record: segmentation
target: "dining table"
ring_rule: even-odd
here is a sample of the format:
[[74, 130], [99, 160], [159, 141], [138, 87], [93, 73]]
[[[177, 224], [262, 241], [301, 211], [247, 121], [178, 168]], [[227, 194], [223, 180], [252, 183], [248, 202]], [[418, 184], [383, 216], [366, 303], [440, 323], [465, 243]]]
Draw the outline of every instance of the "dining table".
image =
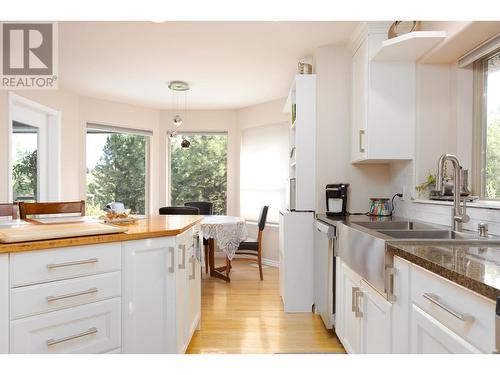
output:
[[[216, 215], [210, 215], [205, 217], [201, 223], [201, 230], [203, 238], [208, 239], [209, 253], [209, 262], [210, 276], [215, 277], [230, 283], [230, 278], [231, 262], [241, 242], [247, 238], [248, 234], [246, 224], [244, 219], [236, 216]], [[216, 245], [224, 253], [226, 260], [226, 265], [218, 267], [215, 266], [215, 251]]]

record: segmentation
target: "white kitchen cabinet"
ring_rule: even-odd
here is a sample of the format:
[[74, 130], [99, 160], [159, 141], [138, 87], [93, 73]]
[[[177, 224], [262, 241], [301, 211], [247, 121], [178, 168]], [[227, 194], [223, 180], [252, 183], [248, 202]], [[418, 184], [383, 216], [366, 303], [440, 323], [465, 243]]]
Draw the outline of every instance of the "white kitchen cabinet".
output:
[[314, 247], [314, 214], [311, 212], [284, 212], [280, 211], [280, 236], [279, 240], [280, 262], [280, 290], [285, 312], [311, 312], [314, 301], [314, 267], [313, 263]]
[[124, 353], [177, 353], [176, 333], [177, 328], [175, 324], [176, 310], [176, 280], [178, 260], [175, 237], [131, 241], [123, 243], [123, 262], [122, 279], [123, 291], [122, 295], [123, 307], [123, 334], [122, 349]]
[[337, 333], [339, 338], [348, 352], [354, 354], [361, 353], [361, 317], [357, 309], [359, 305], [361, 288], [361, 282], [362, 278], [348, 267], [342, 262], [340, 266], [340, 285], [341, 289], [338, 301], [338, 308], [342, 310], [340, 314], [341, 320], [336, 322]]
[[85, 354], [104, 353], [120, 347], [121, 340], [120, 297], [93, 303], [15, 320], [10, 323], [10, 353], [29, 354], [54, 354], [58, 353], [77, 354]]
[[411, 353], [416, 354], [464, 354], [481, 353], [481, 351], [435, 319], [417, 306], [412, 304], [411, 315], [411, 341], [410, 345]]
[[176, 349], [176, 353], [184, 353], [189, 343], [188, 330], [190, 316], [189, 315], [189, 300], [190, 296], [188, 275], [189, 273], [189, 267], [188, 263], [189, 259], [189, 252], [191, 251], [192, 243], [192, 232], [188, 231], [176, 237], [177, 246], [176, 283], [176, 334], [177, 338]]
[[392, 336], [391, 321], [392, 305], [385, 297], [381, 295], [364, 280], [361, 280], [361, 297], [360, 301], [361, 321], [361, 352], [372, 354], [390, 354], [392, 350], [391, 334]]
[[351, 46], [353, 52], [352, 71], [352, 134], [351, 138], [353, 163], [364, 162], [388, 162], [392, 160], [408, 160], [414, 157], [415, 98], [416, 94], [415, 62], [411, 61], [372, 61], [373, 57], [380, 48], [383, 41], [387, 39], [387, 31], [390, 24], [369, 22], [361, 29]]
[[9, 337], [9, 271], [9, 254], [0, 254], [0, 354], [4, 354], [8, 353]]
[[393, 292], [394, 296], [392, 304], [392, 353], [401, 354], [405, 354], [409, 353], [409, 317], [410, 295], [409, 283], [410, 273], [410, 263], [402, 258], [395, 256], [394, 259], [394, 273]]
[[186, 330], [187, 334], [186, 339], [186, 344], [189, 345], [190, 340], [195, 330], [199, 329], [201, 316], [201, 265], [193, 250], [189, 258], [189, 264], [188, 289], [189, 293], [188, 304], [189, 318], [186, 322]]

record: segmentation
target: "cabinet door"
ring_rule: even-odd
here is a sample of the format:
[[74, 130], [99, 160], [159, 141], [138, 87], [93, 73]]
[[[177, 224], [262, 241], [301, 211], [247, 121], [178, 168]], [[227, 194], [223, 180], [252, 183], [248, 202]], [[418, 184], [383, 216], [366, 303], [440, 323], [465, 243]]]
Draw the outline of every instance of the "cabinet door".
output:
[[409, 319], [410, 297], [409, 280], [410, 266], [409, 262], [398, 257], [394, 257], [394, 276], [393, 291], [395, 300], [392, 304], [392, 353], [399, 354], [405, 354], [409, 353]]
[[342, 285], [340, 306], [342, 313], [343, 326], [341, 330], [342, 334], [339, 338], [340, 338], [346, 349], [350, 353], [361, 353], [361, 318], [355, 314], [355, 310], [356, 306], [359, 306], [360, 298], [359, 299], [361, 288], [361, 277], [342, 263], [341, 267], [341, 285]]
[[9, 257], [8, 254], [0, 254], [0, 354], [4, 354], [8, 353], [8, 346], [9, 338], [8, 334], [9, 316], [9, 296], [8, 261]]
[[478, 349], [452, 331], [415, 305], [412, 305], [411, 314], [411, 328], [410, 345], [411, 353], [420, 354], [460, 354], [481, 353]]
[[201, 267], [199, 262], [195, 255], [191, 254], [189, 262], [189, 284], [188, 288], [189, 292], [189, 302], [188, 306], [189, 316], [189, 320], [187, 320], [186, 330], [187, 334], [187, 344], [190, 341], [194, 332], [199, 326], [201, 309]]
[[280, 294], [282, 298], [284, 304], [284, 282], [285, 270], [284, 247], [285, 237], [284, 230], [284, 215], [280, 210], [279, 217], [279, 280]]
[[188, 234], [184, 234], [177, 237], [177, 243], [176, 250], [177, 254], [176, 273], [176, 317], [175, 321], [176, 325], [177, 353], [184, 353], [187, 348], [189, 341], [187, 327], [189, 323], [189, 257], [188, 252], [190, 251], [188, 239], [192, 237]]
[[381, 295], [363, 280], [361, 283], [361, 311], [363, 315], [361, 321], [361, 345], [362, 353], [371, 354], [386, 354], [391, 353], [391, 319], [392, 305]]
[[175, 273], [177, 266], [176, 251], [174, 245], [174, 239], [163, 238], [161, 239], [151, 239], [127, 242], [123, 244], [123, 265], [122, 276], [123, 292], [122, 296], [123, 304], [123, 344], [122, 348], [124, 353], [176, 353], [175, 330], [175, 310], [176, 306], [175, 283]]
[[352, 156], [352, 161], [358, 161], [366, 158], [366, 123], [367, 103], [368, 53], [367, 43], [365, 40], [357, 50], [353, 57], [352, 84]]

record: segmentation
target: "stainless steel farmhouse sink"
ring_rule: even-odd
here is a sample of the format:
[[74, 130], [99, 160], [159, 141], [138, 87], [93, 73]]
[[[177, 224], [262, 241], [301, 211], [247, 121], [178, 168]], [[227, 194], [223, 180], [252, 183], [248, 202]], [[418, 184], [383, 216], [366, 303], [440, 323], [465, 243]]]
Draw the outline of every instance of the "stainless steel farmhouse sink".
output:
[[417, 243], [440, 246], [453, 245], [487, 246], [494, 245], [500, 245], [500, 237], [494, 236], [481, 237], [478, 233], [469, 231], [458, 232], [442, 226], [405, 220], [396, 220], [394, 221], [384, 221], [362, 222], [352, 221], [343, 225], [338, 237], [338, 245], [336, 249], [336, 255], [340, 257], [343, 262], [368, 281], [379, 291], [390, 299], [392, 294], [392, 258], [386, 250], [386, 243]]
[[379, 230], [378, 232], [392, 238], [399, 239], [405, 239], [440, 240], [488, 240], [487, 238], [483, 238], [476, 234], [471, 232], [456, 232], [449, 230]]
[[357, 222], [356, 224], [368, 229], [379, 230], [408, 230], [427, 229], [431, 229], [436, 228], [435, 226], [418, 222], [410, 221], [376, 221], [372, 222]]

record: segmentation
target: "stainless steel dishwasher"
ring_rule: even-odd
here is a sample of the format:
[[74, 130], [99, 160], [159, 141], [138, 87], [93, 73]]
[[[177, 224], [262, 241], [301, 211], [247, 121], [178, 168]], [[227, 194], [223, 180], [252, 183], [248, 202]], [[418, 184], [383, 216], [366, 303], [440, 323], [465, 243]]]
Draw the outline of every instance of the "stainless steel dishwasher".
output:
[[336, 237], [336, 227], [318, 220], [315, 221], [315, 234], [314, 239], [315, 243], [314, 250], [314, 290], [315, 312], [320, 315], [326, 327], [329, 329], [333, 328], [335, 321], [335, 262], [334, 249]]

